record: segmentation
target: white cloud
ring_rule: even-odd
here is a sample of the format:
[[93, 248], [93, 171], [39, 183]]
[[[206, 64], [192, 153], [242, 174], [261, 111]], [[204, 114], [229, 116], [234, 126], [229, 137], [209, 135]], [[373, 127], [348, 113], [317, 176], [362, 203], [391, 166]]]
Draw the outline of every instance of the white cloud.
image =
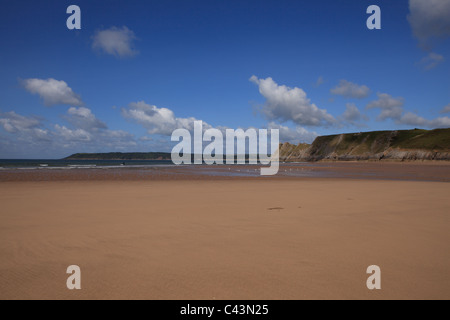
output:
[[349, 98], [355, 98], [360, 99], [368, 97], [370, 93], [370, 89], [366, 86], [364, 85], [360, 85], [350, 82], [346, 80], [340, 80], [339, 84], [334, 88], [330, 90], [331, 93], [336, 95], [340, 95]]
[[62, 136], [66, 142], [76, 142], [81, 141], [92, 144], [90, 145], [103, 148], [108, 147], [112, 150], [116, 150], [128, 147], [132, 147], [137, 145], [133, 135], [127, 132], [120, 130], [109, 130], [106, 124], [98, 119], [92, 112], [90, 109], [82, 107], [80, 108], [75, 108], [71, 107], [64, 118], [72, 125], [73, 129], [62, 126], [56, 125], [55, 128], [58, 134]]
[[0, 126], [7, 132], [13, 134], [17, 134], [21, 139], [30, 140], [49, 140], [49, 131], [42, 128], [42, 122], [38, 119], [34, 117], [30, 117], [22, 116], [12, 111], [5, 113], [0, 113]]
[[[186, 129], [192, 132], [194, 123], [197, 119], [192, 117], [188, 118], [177, 118], [172, 110], [165, 108], [159, 108], [153, 105], [150, 105], [141, 100], [140, 102], [130, 103], [127, 108], [122, 108], [122, 113], [123, 117], [135, 121], [147, 129], [149, 134], [157, 134], [170, 136], [175, 129]], [[203, 126], [204, 130], [211, 128], [212, 127], [203, 121]]]
[[428, 125], [429, 128], [450, 128], [450, 117], [440, 117], [430, 121]]
[[154, 141], [154, 138], [152, 137], [147, 136], [143, 136], [139, 138], [140, 141], [147, 142]]
[[426, 118], [421, 117], [414, 113], [410, 112], [409, 112], [405, 114], [398, 119], [398, 122], [403, 124], [408, 125], [423, 127], [427, 126], [428, 120], [424, 119]]
[[103, 130], [93, 136], [101, 142], [103, 147], [107, 147], [110, 150], [129, 150], [128, 148], [138, 146], [135, 140], [134, 135], [128, 132], [121, 130]]
[[354, 103], [347, 103], [346, 105], [346, 109], [343, 115], [344, 120], [350, 122], [358, 121], [361, 120], [362, 116], [361, 113]]
[[311, 132], [302, 127], [297, 126], [293, 129], [286, 126], [281, 125], [271, 121], [268, 125], [268, 129], [279, 129], [279, 134], [280, 142], [287, 142], [295, 144], [304, 143], [312, 143], [318, 135], [316, 132]]
[[136, 37], [133, 31], [125, 26], [121, 28], [114, 27], [104, 30], [100, 30], [96, 32], [94, 36], [92, 37], [93, 41], [92, 47], [95, 49], [120, 58], [130, 57], [134, 56], [139, 53], [134, 47], [133, 43]]
[[81, 141], [88, 142], [92, 140], [92, 135], [88, 132], [86, 130], [80, 129], [70, 129], [64, 126], [61, 126], [57, 124], [54, 127], [58, 135], [68, 141]]
[[53, 148], [58, 149], [58, 152], [64, 152], [68, 154], [80, 152], [104, 152], [125, 151], [129, 151], [135, 148], [137, 145], [133, 135], [127, 132], [119, 130], [103, 130], [89, 131], [78, 128], [70, 128], [56, 124], [54, 128], [52, 143]]
[[397, 122], [401, 124], [415, 126], [419, 127], [434, 128], [446, 128], [450, 127], [450, 117], [442, 117], [436, 118], [432, 120], [429, 120], [419, 116], [416, 114], [409, 112], [405, 114], [397, 121]]
[[377, 93], [378, 100], [372, 102], [367, 105], [367, 109], [371, 109], [378, 108], [382, 110], [378, 118], [380, 121], [388, 119], [399, 119], [403, 112], [404, 98], [400, 97], [395, 98], [388, 94], [384, 93]]
[[426, 70], [430, 70], [434, 68], [444, 61], [445, 60], [443, 56], [435, 53], [434, 52], [430, 52], [427, 56], [422, 59], [418, 64], [420, 66], [424, 69]]
[[48, 130], [39, 128], [35, 128], [34, 130], [33, 128], [33, 135], [39, 140], [46, 140], [46, 141], [50, 140], [50, 134]]
[[440, 117], [435, 119], [434, 119], [429, 122], [428, 125], [429, 128], [450, 128], [450, 117]]
[[105, 129], [107, 128], [106, 124], [101, 121], [94, 115], [90, 109], [83, 107], [78, 108], [72, 107], [68, 110], [68, 115], [64, 118], [75, 127], [89, 131], [99, 129]]
[[4, 129], [6, 131], [10, 133], [21, 132], [33, 129], [38, 127], [41, 125], [41, 121], [35, 118], [31, 117], [26, 117], [18, 114], [13, 111], [5, 113], [0, 113], [0, 124]]
[[116, 150], [128, 147], [132, 147], [137, 145], [133, 135], [127, 132], [120, 130], [109, 130], [106, 124], [97, 118], [90, 109], [82, 107], [80, 108], [72, 108], [69, 109], [65, 118], [74, 128], [74, 129], [58, 126], [56, 131], [60, 132], [66, 141], [79, 141], [92, 142], [93, 145], [111, 148], [111, 150]]
[[90, 109], [84, 108], [70, 108], [65, 117], [69, 122], [70, 126], [56, 124], [52, 125], [50, 130], [45, 128], [41, 119], [34, 117], [29, 117], [18, 114], [13, 111], [5, 113], [0, 113], [0, 128], [9, 133], [8, 135], [2, 135], [1, 151], [4, 157], [45, 157], [66, 156], [72, 153], [79, 152], [96, 152], [127, 151], [134, 150], [137, 145], [134, 135], [124, 131], [118, 130], [109, 130], [104, 123], [97, 119]]
[[328, 126], [334, 124], [336, 119], [324, 109], [319, 109], [316, 105], [311, 103], [306, 94], [301, 88], [291, 88], [284, 85], [279, 85], [271, 78], [259, 79], [255, 76], [251, 76], [250, 81], [258, 85], [260, 94], [266, 98], [266, 102], [260, 111], [263, 113], [268, 120], [279, 120], [283, 122], [292, 121], [298, 125], [315, 126]]
[[415, 113], [411, 112], [404, 113], [403, 105], [404, 103], [404, 99], [400, 97], [394, 98], [388, 94], [382, 94], [378, 93], [379, 99], [370, 103], [367, 107], [368, 109], [377, 108], [381, 109], [381, 113], [378, 117], [378, 120], [384, 120], [389, 119], [394, 120], [397, 124], [420, 127], [429, 128], [445, 128], [450, 127], [450, 117], [441, 117], [430, 120], [424, 118], [420, 116]]
[[430, 42], [433, 38], [446, 37], [450, 36], [450, 0], [409, 0], [409, 6], [410, 12], [408, 16], [408, 20], [411, 26], [413, 33], [418, 39], [421, 45], [429, 48]]
[[441, 113], [450, 113], [450, 104], [448, 104], [448, 105], [444, 107], [441, 111]]
[[22, 80], [22, 84], [27, 91], [33, 94], [38, 94], [41, 98], [46, 106], [61, 105], [80, 106], [84, 105], [83, 101], [82, 101], [80, 96], [73, 91], [67, 84], [65, 81], [50, 78], [45, 80], [43, 79], [28, 79]]

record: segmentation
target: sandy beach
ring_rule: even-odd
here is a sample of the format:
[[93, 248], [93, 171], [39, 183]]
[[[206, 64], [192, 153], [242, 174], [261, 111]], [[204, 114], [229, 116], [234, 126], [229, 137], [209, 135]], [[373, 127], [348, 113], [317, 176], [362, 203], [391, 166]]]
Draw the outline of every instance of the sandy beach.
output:
[[[270, 179], [191, 176], [173, 180], [164, 175], [149, 180], [125, 170], [117, 180], [117, 173], [89, 179], [71, 181], [65, 174], [54, 172], [52, 181], [42, 181], [31, 174], [26, 181], [14, 181], [6, 175], [0, 183], [0, 299], [450, 299], [450, 293], [450, 203], [448, 199], [450, 184], [437, 181], [408, 181], [356, 178], [313, 178], [285, 177]], [[66, 268], [71, 265], [79, 265], [82, 273], [82, 290], [69, 291], [66, 287]], [[366, 268], [371, 265], [379, 265], [382, 273], [382, 290], [371, 291], [366, 288]], [[439, 179], [447, 179], [450, 166], [444, 166]], [[427, 180], [436, 180], [431, 173], [436, 168], [429, 164]], [[413, 170], [406, 165], [406, 172]]]

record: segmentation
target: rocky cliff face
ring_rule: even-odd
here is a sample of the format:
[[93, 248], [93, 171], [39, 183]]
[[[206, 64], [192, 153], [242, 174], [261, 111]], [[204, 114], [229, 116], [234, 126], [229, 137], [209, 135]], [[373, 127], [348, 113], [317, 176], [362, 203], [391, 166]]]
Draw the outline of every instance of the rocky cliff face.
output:
[[316, 161], [325, 160], [346, 161], [369, 160], [392, 160], [396, 161], [431, 160], [450, 160], [450, 129], [422, 130], [417, 129], [413, 130], [393, 131], [386, 131], [346, 134], [319, 137], [310, 145], [305, 144], [293, 145], [288, 143], [280, 144], [280, 161]]

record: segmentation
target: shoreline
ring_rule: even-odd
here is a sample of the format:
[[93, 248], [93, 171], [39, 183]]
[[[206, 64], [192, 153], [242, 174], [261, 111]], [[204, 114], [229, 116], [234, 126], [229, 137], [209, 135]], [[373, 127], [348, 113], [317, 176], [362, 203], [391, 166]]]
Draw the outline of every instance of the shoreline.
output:
[[12, 169], [0, 170], [0, 183], [19, 181], [105, 181], [132, 180], [153, 181], [216, 180], [253, 180], [257, 181], [268, 180], [274, 181], [279, 180], [337, 179], [418, 181], [450, 182], [450, 163], [441, 163], [391, 162], [387, 163], [371, 162], [318, 162], [314, 163], [280, 163], [279, 173], [274, 176], [260, 176], [259, 171], [261, 167], [257, 165], [185, 165], [181, 166], [169, 165], [141, 166], [108, 167], [76, 168], [71, 167], [61, 168], [54, 168]]

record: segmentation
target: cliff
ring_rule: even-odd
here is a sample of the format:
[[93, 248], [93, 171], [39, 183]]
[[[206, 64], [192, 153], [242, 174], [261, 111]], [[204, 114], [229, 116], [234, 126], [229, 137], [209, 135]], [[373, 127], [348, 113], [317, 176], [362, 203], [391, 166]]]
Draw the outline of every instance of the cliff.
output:
[[280, 144], [280, 161], [310, 161], [331, 160], [346, 161], [369, 160], [391, 160], [396, 161], [419, 160], [450, 160], [450, 129], [423, 130], [419, 129], [413, 130], [385, 131], [345, 134], [325, 136], [318, 137], [311, 145], [304, 144], [294, 145], [288, 143]]

